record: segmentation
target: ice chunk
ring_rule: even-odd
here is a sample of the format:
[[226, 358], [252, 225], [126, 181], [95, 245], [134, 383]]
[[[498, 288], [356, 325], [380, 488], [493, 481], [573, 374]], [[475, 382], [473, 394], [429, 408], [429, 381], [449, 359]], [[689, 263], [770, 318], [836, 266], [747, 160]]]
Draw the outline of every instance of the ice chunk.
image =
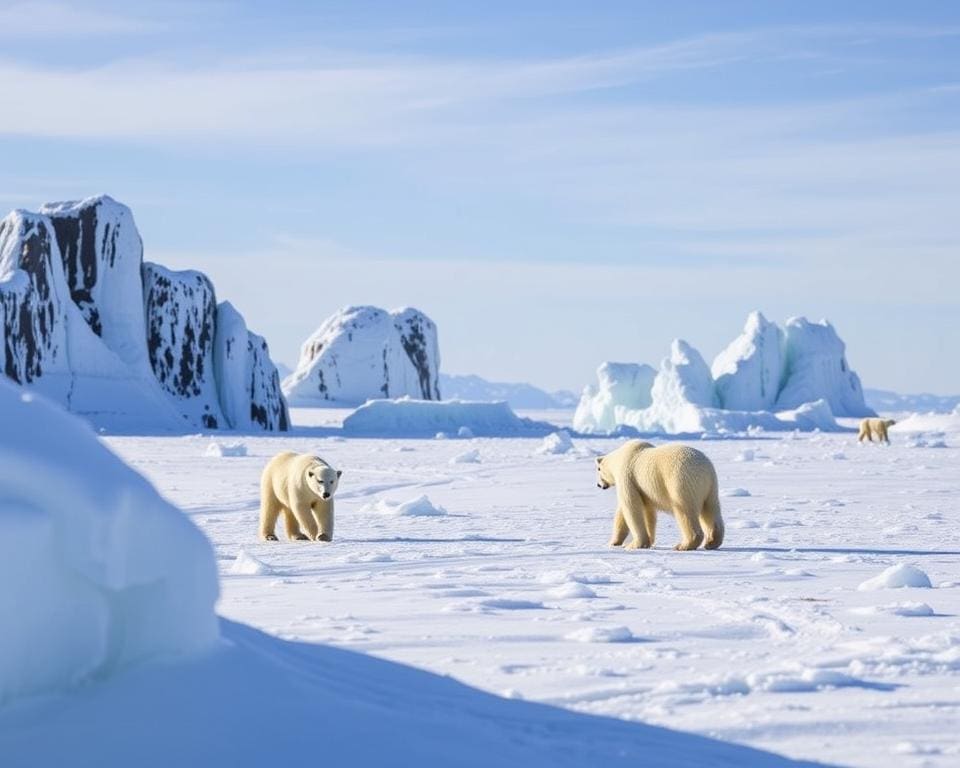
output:
[[597, 387], [587, 386], [584, 390], [574, 416], [573, 425], [575, 430], [585, 433], [606, 433], [614, 430], [619, 423], [618, 413], [646, 408], [651, 404], [651, 390], [657, 373], [651, 366], [644, 364], [605, 362], [597, 370]]
[[406, 396], [428, 400], [439, 400], [438, 370], [440, 361], [436, 326], [425, 314], [416, 309], [406, 308], [389, 312], [372, 306], [349, 306], [340, 310], [323, 322], [317, 331], [304, 342], [297, 368], [283, 383], [283, 390], [292, 406], [326, 405], [337, 403], [355, 405], [376, 398], [396, 398]]
[[758, 311], [753, 311], [748, 317], [742, 334], [714, 359], [711, 369], [716, 385], [718, 403], [724, 409], [749, 411], [772, 410], [779, 392], [783, 368], [781, 347], [783, 343], [783, 333], [776, 324], [770, 322]]

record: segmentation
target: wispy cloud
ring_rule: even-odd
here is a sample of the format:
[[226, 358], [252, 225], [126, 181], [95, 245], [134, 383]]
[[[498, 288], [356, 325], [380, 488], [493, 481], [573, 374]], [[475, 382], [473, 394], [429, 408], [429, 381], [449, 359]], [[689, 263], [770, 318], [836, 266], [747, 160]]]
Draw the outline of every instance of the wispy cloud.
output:
[[135, 34], [156, 31], [164, 26], [160, 22], [135, 15], [96, 8], [92, 3], [70, 4], [62, 2], [16, 2], [12, 3], [0, 3], [0, 39], [79, 38], [90, 38]]

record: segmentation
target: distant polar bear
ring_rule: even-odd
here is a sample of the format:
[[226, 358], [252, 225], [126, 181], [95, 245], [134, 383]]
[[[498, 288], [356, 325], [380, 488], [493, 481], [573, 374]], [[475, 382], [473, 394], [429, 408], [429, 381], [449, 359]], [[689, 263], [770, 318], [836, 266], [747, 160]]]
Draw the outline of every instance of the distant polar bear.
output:
[[693, 550], [706, 540], [705, 549], [716, 549], [723, 543], [724, 527], [718, 495], [718, 483], [715, 469], [708, 457], [697, 449], [675, 444], [656, 447], [646, 442], [631, 440], [609, 454], [597, 458], [598, 486], [604, 489], [614, 486], [617, 492], [617, 506], [610, 546], [621, 546], [629, 531], [633, 536], [626, 549], [648, 548], [654, 545], [657, 511], [672, 512], [683, 536], [675, 550]]
[[858, 437], [858, 442], [862, 442], [865, 438], [872, 442], [875, 436], [878, 441], [889, 444], [888, 432], [888, 428], [896, 423], [894, 419], [865, 418], [860, 423]]
[[312, 455], [286, 452], [277, 455], [265, 466], [261, 479], [260, 537], [265, 540], [276, 541], [275, 527], [278, 516], [282, 513], [284, 517], [284, 527], [289, 540], [301, 540], [332, 541], [334, 524], [334, 496], [342, 472], [333, 468], [321, 458]]

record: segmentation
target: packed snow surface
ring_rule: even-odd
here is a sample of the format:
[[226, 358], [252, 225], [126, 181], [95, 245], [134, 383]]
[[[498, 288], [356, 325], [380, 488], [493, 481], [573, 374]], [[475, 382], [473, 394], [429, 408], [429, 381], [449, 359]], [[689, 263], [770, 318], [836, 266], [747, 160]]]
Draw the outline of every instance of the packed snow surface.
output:
[[440, 358], [436, 325], [421, 311], [411, 308], [389, 311], [369, 306], [347, 306], [331, 316], [303, 343], [296, 370], [283, 381], [283, 390], [292, 406], [356, 405], [375, 398], [398, 398], [406, 396], [428, 400], [440, 400], [439, 377]]
[[[661, 515], [655, 549], [632, 552], [607, 548], [615, 497], [596, 488], [593, 458], [536, 456], [544, 436], [459, 440], [346, 438], [328, 431], [344, 413], [311, 408], [293, 414], [319, 425], [288, 436], [244, 437], [249, 456], [197, 464], [207, 439], [108, 437], [107, 444], [153, 480], [215, 543], [222, 580], [221, 613], [288, 640], [332, 644], [438, 673], [515, 700], [500, 703], [546, 702], [570, 710], [659, 725], [824, 763], [867, 767], [952, 768], [960, 752], [960, 737], [948, 726], [960, 715], [960, 549], [957, 545], [960, 435], [949, 428], [951, 416], [929, 417], [926, 427], [944, 433], [947, 449], [908, 448], [906, 435], [891, 431], [891, 446], [857, 445], [855, 433], [782, 433], [723, 440], [694, 440], [716, 465], [722, 488], [745, 488], [751, 495], [721, 499], [728, 534], [720, 551], [673, 552], [679, 534], [671, 518]], [[282, 449], [318, 453], [345, 470], [337, 496], [337, 539], [331, 544], [256, 541], [259, 472], [270, 457]], [[859, 585], [902, 563], [922, 569], [934, 587], [860, 591]], [[262, 698], [242, 694], [253, 672], [216, 678], [189, 676], [193, 692], [205, 691], [204, 680], [244, 700], [227, 713], [246, 717]], [[343, 658], [271, 640], [298, 659], [318, 658], [317, 679], [375, 680], [378, 667], [340, 679]], [[382, 500], [405, 502], [423, 495], [449, 513], [438, 516], [391, 515], [367, 506]], [[260, 575], [230, 572], [242, 549], [271, 571]], [[574, 439], [577, 445], [605, 453], [621, 443], [618, 438]], [[475, 447], [483, 453], [481, 464], [449, 464], [450, 458]], [[718, 764], [674, 743], [674, 755], [700, 765]], [[408, 706], [389, 689], [393, 712]], [[283, 739], [267, 739], [272, 751], [288, 749]], [[335, 701], [357, 702], [338, 685]], [[206, 697], [197, 711], [221, 707]], [[917, 750], [906, 756], [898, 745], [908, 742]], [[590, 749], [608, 749], [598, 736]], [[549, 738], [567, 739], [566, 727]], [[748, 450], [753, 460], [735, 461]]]
[[87, 425], [48, 402], [4, 381], [0, 381], [0, 578], [0, 616], [4, 617], [0, 641], [0, 705], [29, 694], [61, 692], [80, 684], [113, 676], [136, 661], [194, 653], [212, 647], [218, 636], [213, 607], [218, 594], [216, 567], [210, 543], [181, 512], [160, 497], [146, 480], [131, 470], [100, 443]]

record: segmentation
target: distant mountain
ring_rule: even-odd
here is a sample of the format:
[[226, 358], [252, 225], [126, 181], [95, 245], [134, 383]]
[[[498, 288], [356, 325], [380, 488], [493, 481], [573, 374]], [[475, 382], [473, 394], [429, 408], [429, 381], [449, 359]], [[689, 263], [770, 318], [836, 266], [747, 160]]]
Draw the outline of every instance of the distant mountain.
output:
[[559, 391], [551, 393], [526, 383], [514, 383], [492, 382], [475, 375], [453, 375], [440, 373], [439, 385], [442, 398], [446, 400], [452, 399], [484, 402], [505, 401], [514, 409], [534, 410], [539, 409], [567, 408], [575, 406], [578, 397], [571, 392]]
[[947, 413], [951, 412], [960, 405], [960, 395], [942, 396], [927, 393], [915, 394], [901, 394], [886, 390], [872, 389], [864, 389], [865, 400], [870, 407], [879, 412], [899, 412], [906, 411], [927, 413], [928, 412]]

